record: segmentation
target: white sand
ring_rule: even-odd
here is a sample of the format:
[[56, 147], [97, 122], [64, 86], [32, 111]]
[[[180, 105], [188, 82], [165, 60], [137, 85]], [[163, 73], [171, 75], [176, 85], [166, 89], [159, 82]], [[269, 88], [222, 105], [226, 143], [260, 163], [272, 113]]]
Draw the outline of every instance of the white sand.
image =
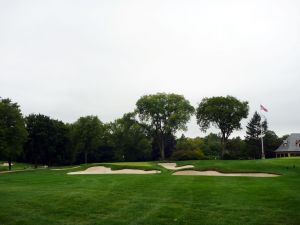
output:
[[110, 168], [109, 168], [102, 166], [94, 166], [96, 167], [91, 167], [83, 171], [71, 172], [67, 173], [70, 175], [88, 174], [156, 174], [161, 172], [157, 170], [146, 171], [144, 170], [132, 169], [113, 170]]
[[176, 163], [175, 163], [161, 163], [157, 164], [167, 169], [172, 170], [176, 170], [185, 169], [194, 168], [194, 166], [192, 165], [188, 165], [179, 167], [178, 168]]
[[276, 177], [280, 175], [265, 173], [223, 173], [216, 171], [198, 171], [190, 170], [186, 170], [184, 171], [179, 171], [172, 174], [173, 175], [182, 175], [199, 176], [237, 176], [254, 177]]

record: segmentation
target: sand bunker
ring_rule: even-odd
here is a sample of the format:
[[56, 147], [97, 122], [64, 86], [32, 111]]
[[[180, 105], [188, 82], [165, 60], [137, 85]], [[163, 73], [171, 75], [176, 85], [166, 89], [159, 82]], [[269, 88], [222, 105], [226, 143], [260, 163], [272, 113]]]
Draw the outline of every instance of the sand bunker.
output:
[[156, 174], [161, 172], [157, 170], [144, 171], [146, 170], [130, 169], [112, 170], [109, 168], [102, 166], [94, 166], [96, 167], [91, 167], [83, 171], [71, 172], [67, 173], [70, 175], [90, 174]]
[[187, 176], [185, 175], [192, 176], [237, 176], [254, 177], [275, 177], [280, 176], [276, 174], [264, 173], [223, 173], [216, 171], [198, 171], [190, 170], [186, 170], [184, 171], [179, 171], [172, 174], [173, 175], [182, 175]]
[[172, 170], [176, 170], [185, 169], [194, 168], [194, 166], [192, 165], [188, 165], [179, 167], [178, 168], [176, 163], [175, 163], [161, 163], [157, 164], [167, 169]]

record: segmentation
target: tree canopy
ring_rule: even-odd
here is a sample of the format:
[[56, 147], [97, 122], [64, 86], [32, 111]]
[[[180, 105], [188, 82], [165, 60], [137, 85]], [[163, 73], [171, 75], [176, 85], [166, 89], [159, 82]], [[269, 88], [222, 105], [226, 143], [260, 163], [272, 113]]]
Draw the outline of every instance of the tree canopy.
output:
[[88, 161], [88, 154], [91, 153], [99, 148], [102, 140], [102, 136], [104, 128], [103, 124], [99, 119], [97, 116], [84, 116], [86, 117], [81, 117], [73, 124], [71, 132], [73, 147], [79, 152], [85, 153], [84, 154], [84, 160], [86, 164]]
[[261, 116], [257, 113], [259, 112], [255, 112], [253, 116], [250, 120], [246, 127], [247, 128], [246, 133], [246, 140], [252, 140], [256, 141], [260, 139], [260, 135], [265, 133], [267, 131], [268, 127], [267, 121], [266, 120], [262, 121]]
[[23, 117], [18, 104], [13, 102], [9, 99], [0, 99], [0, 147], [1, 155], [8, 161], [9, 165], [9, 170], [11, 170], [11, 162], [21, 153], [23, 149], [23, 145], [27, 137], [27, 134]]
[[49, 166], [53, 164], [64, 164], [69, 156], [67, 152], [66, 154], [67, 149], [68, 139], [67, 140], [68, 129], [66, 125], [62, 122], [57, 120], [51, 119], [50, 117], [40, 114], [31, 114], [26, 117], [26, 126], [28, 133], [28, 139], [25, 146], [25, 156], [28, 161], [35, 164], [35, 168], [39, 164], [46, 164]]
[[222, 96], [218, 97], [204, 98], [201, 102], [196, 110], [196, 114], [197, 122], [201, 130], [205, 132], [212, 125], [220, 129], [221, 133], [222, 141], [222, 157], [225, 152], [226, 144], [227, 140], [234, 130], [238, 130], [241, 129], [241, 121], [243, 118], [247, 118], [249, 109], [248, 102], [246, 101], [243, 102], [231, 96], [223, 97]]
[[162, 161], [165, 157], [165, 134], [174, 134], [177, 130], [186, 130], [186, 124], [189, 120], [195, 109], [190, 105], [189, 101], [184, 98], [184, 96], [175, 94], [158, 93], [158, 94], [142, 96], [136, 103], [136, 111], [139, 115], [140, 120], [144, 123], [151, 129], [158, 140], [158, 142]]
[[111, 140], [114, 150], [114, 159], [118, 161], [137, 161], [148, 160], [151, 155], [151, 139], [148, 135], [148, 133], [144, 126], [141, 125], [135, 118], [134, 113], [127, 113], [121, 118], [116, 120], [112, 123], [110, 127], [111, 131]]
[[17, 103], [13, 103], [10, 99], [0, 99], [0, 159], [9, 161], [10, 168], [12, 160], [33, 163], [37, 166], [42, 164], [50, 166], [59, 165], [68, 165], [76, 163], [119, 161], [142, 161], [164, 159], [180, 160], [195, 159], [245, 159], [260, 158], [260, 148], [261, 122], [265, 133], [264, 141], [266, 157], [274, 157], [274, 151], [286, 137], [279, 138], [273, 131], [267, 130], [267, 121], [263, 121], [256, 111], [247, 126], [245, 140], [238, 137], [229, 139], [233, 131], [241, 128], [241, 120], [247, 117], [249, 109], [248, 102], [239, 100], [231, 96], [205, 98], [201, 101], [196, 110], [197, 122], [202, 131], [207, 131], [208, 127], [214, 126], [220, 129], [220, 134], [210, 134], [205, 137], [186, 138], [186, 137], [177, 138], [178, 131], [186, 130], [186, 125], [195, 110], [184, 96], [175, 94], [158, 93], [156, 94], [142, 96], [136, 103], [136, 108], [134, 112], [127, 113], [112, 122], [102, 123], [97, 116], [88, 116], [80, 117], [76, 122], [68, 124], [41, 114], [31, 114], [24, 119]]

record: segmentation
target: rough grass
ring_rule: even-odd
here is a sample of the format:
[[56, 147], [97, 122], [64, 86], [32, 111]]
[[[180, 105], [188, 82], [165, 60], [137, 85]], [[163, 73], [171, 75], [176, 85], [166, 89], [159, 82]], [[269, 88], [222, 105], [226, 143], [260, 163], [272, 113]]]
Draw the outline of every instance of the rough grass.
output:
[[[284, 176], [269, 178], [235, 177], [171, 176], [169, 171], [163, 169], [154, 162], [138, 163], [105, 163], [106, 166], [125, 168], [162, 169], [162, 174], [144, 175], [94, 175], [68, 176], [66, 171], [38, 170], [5, 174], [0, 174], [0, 225], [17, 224], [28, 225], [37, 224], [41, 225], [46, 224], [131, 224], [209, 224], [300, 224], [299, 208], [300, 204], [300, 158], [292, 158], [290, 159], [280, 159], [249, 161], [193, 161], [179, 162], [180, 165], [193, 164], [198, 170], [204, 170], [208, 168], [215, 168], [221, 171], [234, 172], [243, 172], [247, 171], [280, 173]], [[86, 167], [105, 164], [90, 164], [74, 170], [81, 170]]]
[[[32, 169], [35, 167], [31, 165], [30, 164], [22, 163], [15, 163], [14, 161], [12, 168], [12, 170], [21, 170]], [[4, 161], [0, 161], [0, 171], [8, 171], [9, 169], [9, 167], [7, 166], [3, 166], [3, 163], [7, 163]]]

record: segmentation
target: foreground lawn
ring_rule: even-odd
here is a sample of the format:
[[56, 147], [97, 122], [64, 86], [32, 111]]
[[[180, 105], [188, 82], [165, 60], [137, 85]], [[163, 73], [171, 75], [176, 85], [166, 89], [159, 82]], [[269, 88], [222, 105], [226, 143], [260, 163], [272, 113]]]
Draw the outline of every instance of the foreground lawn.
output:
[[[154, 162], [138, 163], [120, 163], [104, 164], [116, 168], [129, 168], [162, 169], [162, 174], [146, 175], [86, 175], [70, 176], [65, 174], [69, 171], [48, 169], [4, 174], [0, 174], [0, 225], [13, 224], [31, 225], [36, 224], [42, 225], [58, 224], [137, 224], [236, 224], [300, 224], [299, 208], [300, 204], [300, 158], [247, 161], [198, 161], [180, 162], [181, 165], [192, 164], [199, 170], [212, 169], [227, 172], [270, 172], [282, 174], [282, 177], [268, 178], [233, 177], [172, 176], [170, 171], [163, 169]], [[87, 166], [82, 166], [71, 171], [83, 169]]]

